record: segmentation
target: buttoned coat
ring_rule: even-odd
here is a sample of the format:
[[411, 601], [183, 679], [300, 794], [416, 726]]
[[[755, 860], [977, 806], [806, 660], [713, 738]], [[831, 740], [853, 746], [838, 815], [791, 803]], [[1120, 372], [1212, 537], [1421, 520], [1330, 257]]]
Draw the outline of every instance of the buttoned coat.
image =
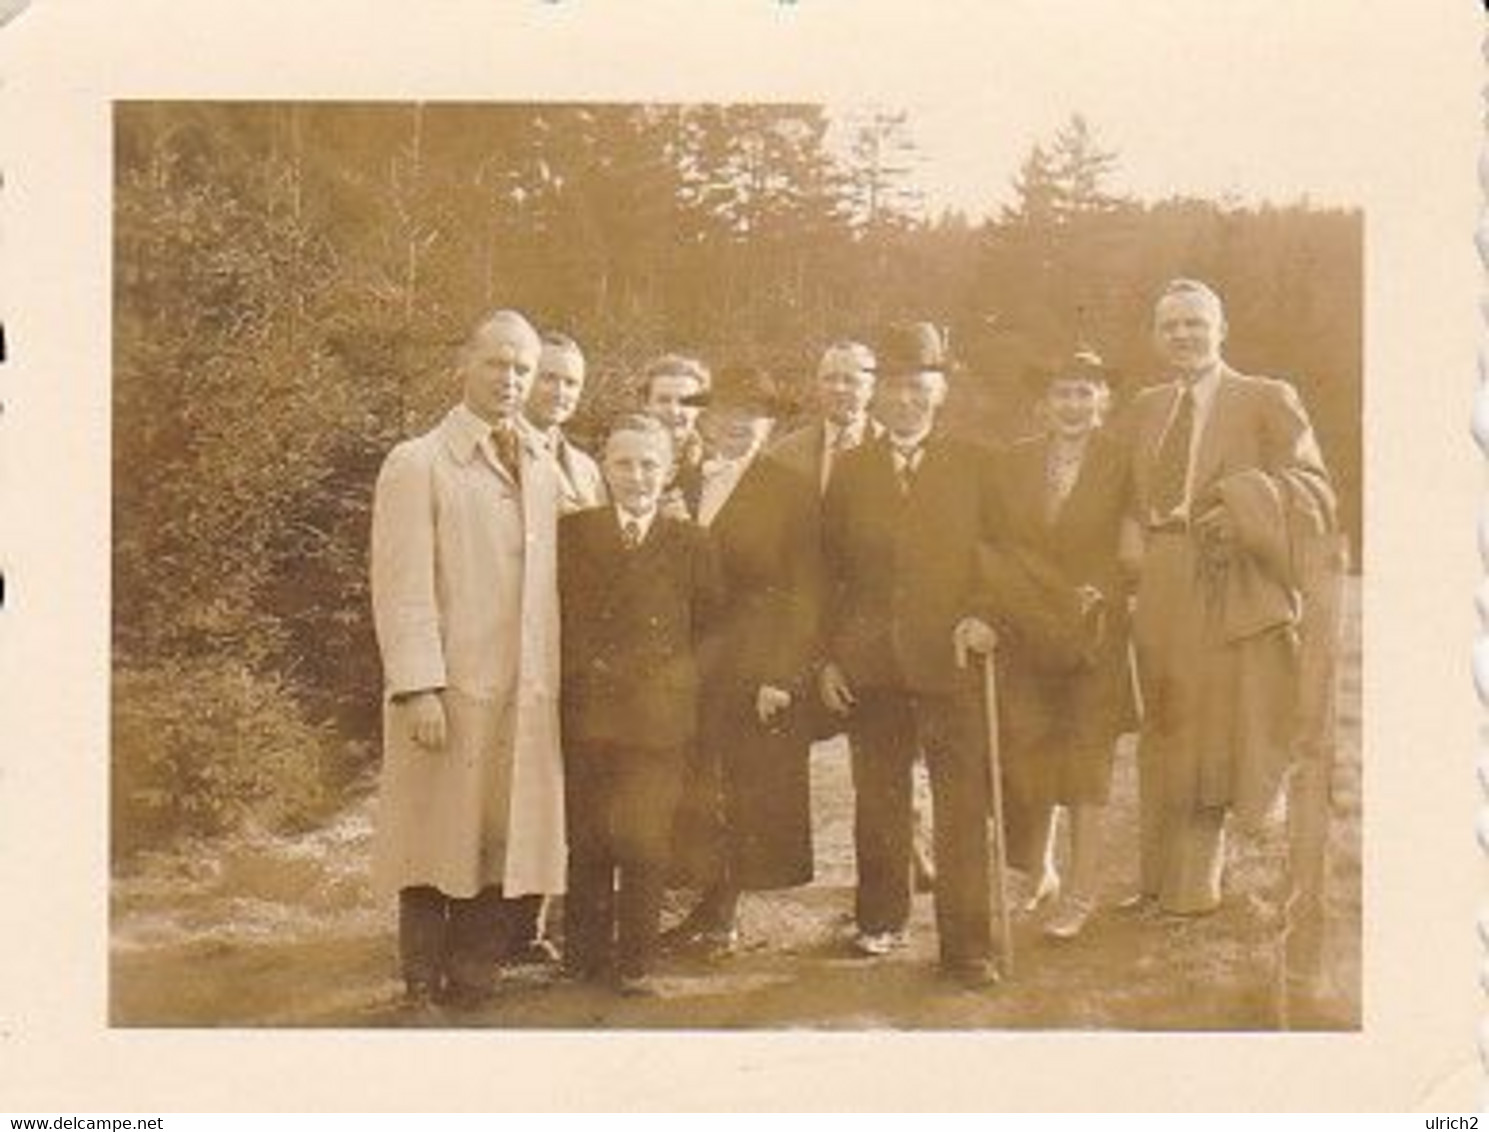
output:
[[623, 746], [670, 750], [687, 747], [696, 736], [699, 684], [698, 649], [705, 621], [716, 600], [717, 582], [705, 533], [694, 524], [658, 514], [641, 545], [625, 551], [615, 510], [607, 506], [564, 516], [560, 524], [559, 575], [563, 606], [563, 722], [566, 743]]
[[936, 430], [928, 438], [909, 493], [902, 492], [888, 438], [875, 439], [842, 456], [824, 499], [823, 538], [826, 571], [827, 655], [842, 668], [851, 687], [889, 687], [917, 693], [946, 694], [977, 685], [976, 666], [958, 669], [953, 643], [953, 629], [964, 616], [991, 616], [979, 558], [983, 546], [1001, 539], [996, 470], [992, 452]]
[[[1044, 434], [1017, 442], [1000, 454], [1007, 546], [989, 555], [999, 561], [992, 586], [999, 610], [999, 705], [1005, 769], [1011, 783], [1008, 799], [1032, 806], [1106, 801], [1114, 739], [1136, 723], [1129, 655], [1128, 588], [1117, 558], [1121, 527], [1130, 510], [1129, 461], [1121, 445], [1102, 430], [1089, 436], [1078, 473], [1067, 497], [1051, 512], [1047, 468], [1051, 442]], [[1051, 666], [1035, 638], [1050, 621], [1075, 616], [1080, 660]], [[1099, 636], [1089, 632], [1097, 622], [1079, 616], [1078, 587], [1090, 586], [1102, 594]], [[1043, 608], [1059, 599], [1057, 609]]]
[[[562, 892], [565, 873], [562, 766], [559, 744], [559, 615], [556, 587], [556, 530], [558, 487], [554, 467], [524, 425], [520, 487], [491, 447], [490, 427], [463, 405], [455, 407], [434, 430], [398, 445], [387, 458], [377, 481], [373, 511], [371, 569], [373, 613], [385, 677], [384, 754], [380, 785], [374, 875], [381, 889], [430, 884], [451, 897], [469, 897], [498, 884], [506, 896]], [[427, 689], [442, 689], [448, 728], [446, 747], [432, 751], [413, 742], [406, 696]]]

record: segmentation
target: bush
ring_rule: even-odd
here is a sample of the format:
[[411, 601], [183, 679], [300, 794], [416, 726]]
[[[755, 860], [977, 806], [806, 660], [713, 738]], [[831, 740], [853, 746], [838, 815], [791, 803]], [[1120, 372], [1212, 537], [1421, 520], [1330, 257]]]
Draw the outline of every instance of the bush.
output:
[[259, 675], [237, 660], [202, 658], [186, 663], [168, 661], [141, 668], [115, 667], [112, 704], [112, 856], [117, 863], [144, 849], [161, 848], [182, 837], [220, 835], [252, 824], [278, 832], [302, 827], [323, 815], [333, 798], [328, 783], [335, 766], [334, 732], [308, 722], [283, 679]]

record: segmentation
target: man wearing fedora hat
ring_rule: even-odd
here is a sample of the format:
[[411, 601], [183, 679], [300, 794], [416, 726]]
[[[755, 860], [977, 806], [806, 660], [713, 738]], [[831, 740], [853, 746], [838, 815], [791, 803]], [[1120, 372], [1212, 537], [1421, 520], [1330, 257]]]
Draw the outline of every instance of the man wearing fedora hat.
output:
[[827, 622], [820, 691], [827, 709], [842, 716], [852, 744], [855, 814], [857, 951], [873, 957], [902, 947], [910, 908], [911, 797], [912, 765], [918, 749], [926, 756], [934, 805], [935, 907], [942, 971], [958, 982], [975, 987], [992, 982], [987, 830], [987, 745], [979, 670], [972, 654], [990, 652], [995, 641], [982, 591], [979, 548], [998, 537], [996, 478], [991, 454], [936, 427], [947, 392], [947, 361], [939, 332], [927, 323], [893, 328], [878, 349], [879, 387], [875, 409], [887, 433], [842, 457], [828, 486], [823, 519]]
[[[703, 682], [700, 703], [699, 771], [684, 815], [695, 837], [712, 835], [712, 853], [683, 843], [686, 869], [703, 889], [699, 902], [669, 936], [669, 943], [715, 954], [731, 951], [737, 937], [736, 918], [740, 892], [805, 885], [812, 878], [806, 675], [815, 643], [815, 622], [800, 608], [804, 502], [794, 480], [780, 463], [760, 457], [771, 426], [788, 408], [773, 379], [753, 366], [729, 366], [719, 371], [699, 423], [706, 449], [697, 518], [708, 529], [719, 573], [722, 605], [699, 651]], [[701, 809], [715, 820], [711, 831], [699, 819]]]

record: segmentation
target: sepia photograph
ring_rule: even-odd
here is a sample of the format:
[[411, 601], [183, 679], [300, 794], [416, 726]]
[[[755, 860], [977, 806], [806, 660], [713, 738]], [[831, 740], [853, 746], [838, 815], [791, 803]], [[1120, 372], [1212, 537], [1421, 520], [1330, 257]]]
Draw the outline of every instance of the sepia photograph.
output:
[[0, 885], [16, 911], [0, 961], [0, 1109], [29, 1114], [498, 1111], [1464, 1112], [1483, 1102], [1483, 707], [1473, 697], [1484, 544], [1474, 394], [1483, 382], [1483, 12], [1458, 3], [1257, 0], [1196, 15], [1171, 0], [1038, 4], [1014, 0], [446, 0], [420, 9], [355, 0], [93, 0], [0, 4], [0, 578]]
[[1071, 112], [996, 172], [952, 175], [976, 128], [946, 107], [764, 103], [118, 102], [114, 107], [109, 1021], [113, 1026], [848, 1029], [1357, 1030], [1361, 1023], [1361, 657], [1363, 212], [1357, 203], [1293, 191], [1141, 189], [1099, 115]]

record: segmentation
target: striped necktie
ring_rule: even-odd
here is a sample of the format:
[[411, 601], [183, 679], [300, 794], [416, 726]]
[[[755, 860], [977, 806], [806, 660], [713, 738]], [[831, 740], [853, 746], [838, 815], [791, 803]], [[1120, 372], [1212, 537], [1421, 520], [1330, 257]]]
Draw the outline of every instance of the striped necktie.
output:
[[1151, 483], [1150, 499], [1153, 517], [1160, 520], [1169, 518], [1184, 504], [1190, 451], [1194, 424], [1195, 401], [1192, 388], [1187, 382], [1182, 388], [1170, 422], [1160, 441], [1156, 455]]

